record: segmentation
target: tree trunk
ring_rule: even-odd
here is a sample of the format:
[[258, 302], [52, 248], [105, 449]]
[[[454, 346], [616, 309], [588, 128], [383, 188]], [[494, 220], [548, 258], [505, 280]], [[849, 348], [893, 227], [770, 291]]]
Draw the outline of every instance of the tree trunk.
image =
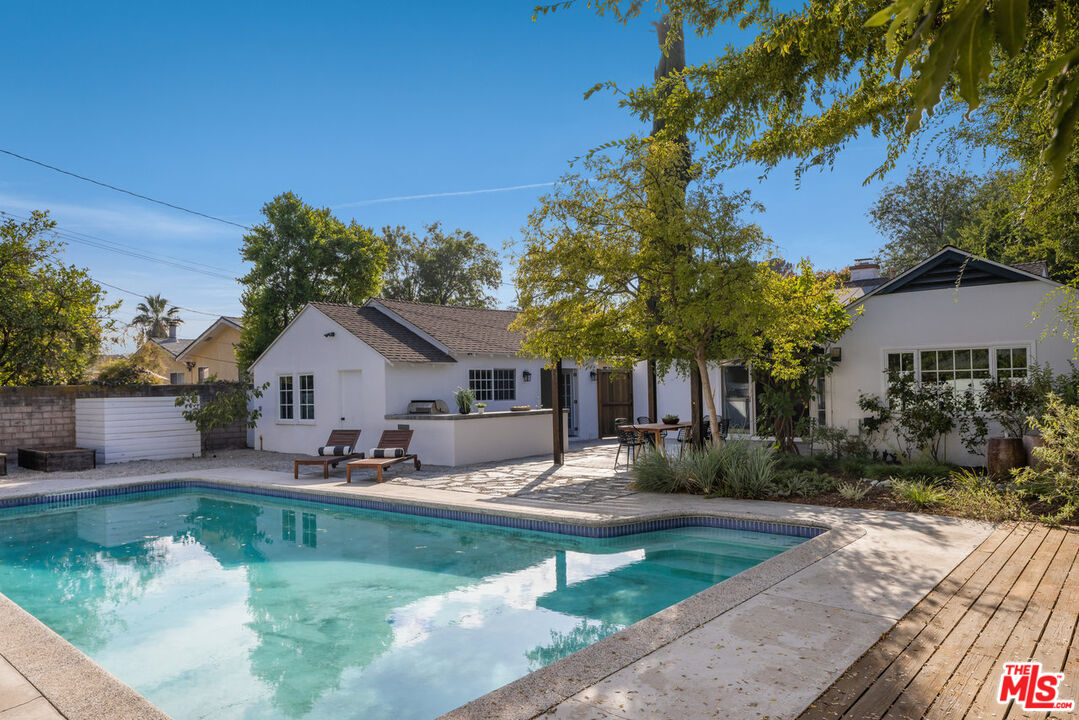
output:
[[700, 353], [695, 356], [701, 379], [702, 388], [709, 416], [709, 423], [713, 445], [719, 446], [722, 442], [722, 438], [720, 437], [718, 415], [707, 369], [707, 361]]

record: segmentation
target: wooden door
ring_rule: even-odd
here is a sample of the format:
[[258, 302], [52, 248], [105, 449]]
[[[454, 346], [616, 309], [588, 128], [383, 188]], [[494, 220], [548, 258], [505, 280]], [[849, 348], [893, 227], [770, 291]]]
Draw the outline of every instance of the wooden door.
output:
[[600, 437], [609, 437], [615, 435], [615, 418], [626, 418], [633, 422], [633, 399], [632, 376], [630, 372], [626, 370], [605, 369], [597, 371], [597, 399]]

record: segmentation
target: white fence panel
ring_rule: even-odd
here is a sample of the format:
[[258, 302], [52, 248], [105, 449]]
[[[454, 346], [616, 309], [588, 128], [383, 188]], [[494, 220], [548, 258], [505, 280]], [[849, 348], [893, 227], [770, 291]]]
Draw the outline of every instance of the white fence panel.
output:
[[95, 449], [98, 463], [111, 463], [142, 459], [166, 459], [199, 456], [201, 452], [201, 437], [194, 425], [183, 419], [180, 408], [175, 406], [173, 397], [133, 397], [129, 398], [76, 398], [76, 443], [78, 447]]

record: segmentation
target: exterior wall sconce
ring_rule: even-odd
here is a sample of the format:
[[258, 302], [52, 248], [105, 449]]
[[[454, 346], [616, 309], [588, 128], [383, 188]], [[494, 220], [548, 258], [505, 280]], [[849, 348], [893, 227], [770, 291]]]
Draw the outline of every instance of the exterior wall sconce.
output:
[[330, 331], [326, 333], [325, 332], [324, 337], [330, 338], [335, 337], [335, 331]]
[[525, 369], [522, 373], [522, 382], [530, 382], [532, 377], [532, 373]]
[[589, 374], [589, 377], [591, 381], [596, 381], [597, 379], [597, 374], [596, 370], [591, 370]]
[[842, 361], [842, 347], [832, 347], [830, 353], [830, 357], [832, 361], [838, 363]]

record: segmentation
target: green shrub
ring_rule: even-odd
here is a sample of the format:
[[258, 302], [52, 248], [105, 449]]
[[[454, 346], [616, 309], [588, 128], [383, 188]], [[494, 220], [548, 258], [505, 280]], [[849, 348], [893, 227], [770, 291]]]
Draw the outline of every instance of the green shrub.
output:
[[864, 467], [864, 477], [877, 480], [881, 480], [893, 478], [906, 479], [928, 478], [942, 480], [948, 478], [957, 468], [953, 465], [946, 463], [938, 463], [929, 461], [898, 464], [870, 464]]
[[865, 458], [856, 456], [844, 456], [839, 462], [839, 472], [844, 476], [850, 478], [862, 478], [869, 463]]
[[911, 479], [892, 479], [892, 492], [897, 499], [914, 505], [919, 508], [925, 508], [943, 503], [947, 496], [937, 483], [936, 479], [923, 477]]
[[863, 483], [849, 482], [839, 483], [837, 487], [839, 493], [845, 500], [861, 500], [869, 491], [869, 486]]
[[770, 490], [775, 471], [776, 453], [770, 448], [751, 444], [746, 441], [732, 441], [725, 444], [720, 455], [722, 464], [722, 481], [714, 491], [730, 497], [743, 498], [758, 498], [766, 496]]
[[776, 468], [783, 470], [794, 470], [798, 471], [811, 470], [829, 471], [836, 466], [836, 459], [826, 454], [818, 454], [800, 455], [788, 453], [779, 453], [776, 459]]
[[833, 492], [836, 486], [837, 480], [831, 475], [815, 470], [779, 470], [774, 473], [772, 484], [773, 494], [780, 497], [796, 496], [801, 497]]
[[1043, 445], [1034, 449], [1033, 453], [1039, 462], [1037, 468], [1024, 468], [1015, 475], [1020, 486], [1032, 489], [1042, 501], [1059, 506], [1059, 510], [1052, 515], [1042, 519], [1052, 523], [1062, 522], [1074, 516], [1079, 508], [1079, 407], [1066, 405], [1055, 393], [1049, 395], [1046, 409], [1042, 419], [1035, 419], [1033, 426], [1042, 435]]
[[993, 522], [1012, 520], [1026, 520], [1030, 518], [1030, 514], [1019, 495], [1011, 489], [999, 490], [990, 477], [967, 470], [961, 470], [952, 473], [949, 486], [943, 488], [946, 496], [942, 505], [949, 511], [959, 516]]
[[712, 492], [721, 482], [720, 478], [723, 468], [723, 449], [713, 446], [705, 448], [689, 448], [681, 458], [673, 463], [677, 467], [676, 471], [693, 482], [696, 487], [707, 493]]
[[654, 451], [647, 451], [642, 454], [632, 468], [635, 488], [647, 492], [669, 493], [682, 492], [698, 492], [702, 489], [695, 480], [685, 475], [677, 461], [673, 462], [664, 455]]

